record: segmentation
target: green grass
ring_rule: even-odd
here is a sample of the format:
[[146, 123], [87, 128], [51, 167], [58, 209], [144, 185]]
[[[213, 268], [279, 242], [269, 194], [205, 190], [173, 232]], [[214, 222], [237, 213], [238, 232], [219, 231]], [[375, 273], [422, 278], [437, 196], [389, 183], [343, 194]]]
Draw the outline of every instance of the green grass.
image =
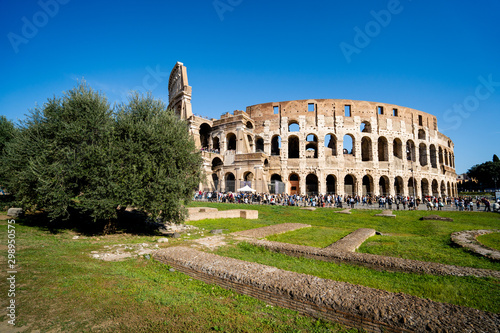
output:
[[[81, 237], [77, 240], [71, 239], [76, 233], [70, 230], [53, 231], [40, 227], [19, 224], [16, 229], [18, 271], [17, 278], [17, 324], [26, 327], [28, 331], [99, 332], [341, 332], [341, 326], [299, 315], [294, 311], [268, 306], [261, 301], [194, 280], [182, 273], [169, 271], [167, 266], [143, 257], [119, 262], [104, 262], [90, 258], [90, 252], [103, 250], [104, 245], [142, 243], [155, 244], [159, 236], [141, 236], [126, 234]], [[454, 222], [426, 222], [417, 220], [428, 212], [398, 212], [396, 219], [379, 218], [372, 216], [380, 211], [354, 210], [352, 215], [335, 214], [329, 209], [318, 209], [312, 212], [292, 207], [193, 203], [192, 206], [209, 206], [222, 209], [259, 209], [259, 220], [234, 219], [204, 220], [188, 223], [204, 229], [160, 246], [172, 246], [186, 244], [191, 239], [207, 236], [210, 229], [227, 229], [225, 233], [283, 223], [309, 223], [312, 227], [268, 238], [273, 240], [319, 247], [327, 246], [360, 227], [370, 227], [385, 234], [371, 238], [359, 249], [364, 252], [499, 270], [500, 264], [478, 256], [451, 244], [449, 235], [454, 231], [476, 229], [498, 229], [500, 215], [492, 213], [434, 212], [440, 215], [455, 218]], [[340, 281], [345, 281], [397, 292], [403, 292], [440, 301], [463, 305], [499, 313], [500, 296], [499, 281], [491, 278], [441, 277], [412, 274], [383, 272], [356, 266], [289, 257], [246, 244], [230, 245], [218, 250], [219, 254]], [[6, 221], [0, 221], [0, 261], [6, 264], [7, 246]], [[7, 288], [6, 279], [0, 279], [0, 290], [5, 296]], [[7, 297], [1, 297], [0, 302], [1, 307], [7, 306]], [[0, 320], [6, 322], [4, 311]]]
[[[237, 332], [347, 332], [338, 325], [299, 315], [294, 311], [271, 306], [250, 297], [197, 281], [182, 273], [168, 271], [169, 267], [144, 257], [117, 262], [105, 262], [90, 258], [90, 252], [103, 250], [105, 245], [143, 243], [156, 244], [157, 236], [138, 236], [127, 234], [100, 236], [85, 236], [73, 241], [74, 232], [66, 230], [53, 233], [45, 228], [24, 225], [16, 223], [17, 268], [16, 283], [17, 325], [29, 331], [52, 332]], [[0, 220], [0, 244], [7, 244], [7, 222]], [[2, 278], [0, 282], [0, 290], [5, 296], [8, 290], [6, 279]], [[6, 265], [7, 246], [1, 246], [1, 261]], [[166, 246], [186, 244], [183, 238], [172, 240]], [[1, 297], [0, 306], [7, 306], [8, 297]], [[0, 319], [8, 327], [4, 310]]]
[[477, 240], [484, 245], [490, 248], [500, 251], [500, 233], [496, 232], [498, 233], [492, 233], [484, 235], [477, 237]]

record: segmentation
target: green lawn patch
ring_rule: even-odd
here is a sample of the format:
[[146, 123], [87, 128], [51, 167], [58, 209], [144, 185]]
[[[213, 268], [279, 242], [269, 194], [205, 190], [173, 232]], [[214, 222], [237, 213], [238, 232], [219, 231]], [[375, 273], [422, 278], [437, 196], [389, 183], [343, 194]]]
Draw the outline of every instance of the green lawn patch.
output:
[[482, 244], [490, 248], [500, 251], [500, 233], [496, 232], [497, 233], [493, 233], [482, 235], [477, 237], [477, 240]]

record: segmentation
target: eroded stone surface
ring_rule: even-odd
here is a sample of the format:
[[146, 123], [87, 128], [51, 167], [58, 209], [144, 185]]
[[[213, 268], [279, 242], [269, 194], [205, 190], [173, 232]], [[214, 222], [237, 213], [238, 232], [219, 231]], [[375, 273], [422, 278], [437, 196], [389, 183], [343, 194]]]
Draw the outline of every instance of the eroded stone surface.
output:
[[[339, 282], [283, 270], [273, 267], [210, 254], [184, 247], [172, 247], [156, 252], [154, 256], [159, 261], [173, 266], [177, 269], [200, 279], [219, 284], [224, 287], [239, 288], [241, 292], [257, 297], [264, 297], [268, 300], [273, 300], [273, 294], [277, 303], [292, 308], [299, 303], [313, 305], [301, 311], [314, 315], [348, 314], [354, 322], [362, 323], [367, 321], [376, 326], [370, 331], [375, 331], [378, 325], [383, 331], [387, 327], [392, 331], [441, 331], [454, 332], [458, 331], [471, 332], [498, 332], [500, 321], [500, 315], [464, 307], [436, 302], [400, 293], [394, 293], [343, 282]], [[310, 310], [313, 306], [320, 310]]]
[[333, 251], [344, 251], [353, 252], [361, 246], [363, 242], [370, 237], [374, 236], [376, 232], [374, 229], [364, 228], [360, 228], [353, 232], [336, 242], [326, 248]]
[[377, 214], [374, 216], [381, 217], [389, 217], [394, 218], [397, 216], [393, 214], [392, 215], [392, 210], [383, 210], [382, 212], [383, 213]]
[[464, 231], [452, 233], [451, 238], [452, 241], [457, 244], [483, 256], [490, 258], [494, 260], [500, 260], [500, 251], [487, 247], [480, 243], [476, 238], [478, 236], [495, 232], [500, 232], [500, 230], [468, 230]]

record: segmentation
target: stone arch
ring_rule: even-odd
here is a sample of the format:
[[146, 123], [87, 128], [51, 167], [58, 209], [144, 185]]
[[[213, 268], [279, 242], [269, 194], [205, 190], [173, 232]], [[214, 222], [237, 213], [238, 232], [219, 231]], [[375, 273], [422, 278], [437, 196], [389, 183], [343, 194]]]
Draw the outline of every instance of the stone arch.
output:
[[362, 179], [362, 195], [373, 195], [374, 184], [373, 179], [371, 175], [365, 175]]
[[402, 177], [398, 176], [396, 176], [394, 180], [394, 193], [397, 195], [404, 195], [404, 192], [403, 181]]
[[306, 176], [306, 194], [309, 195], [317, 195], [319, 194], [318, 189], [318, 179], [317, 175], [311, 173]]
[[379, 191], [380, 195], [387, 196], [389, 195], [390, 182], [388, 177], [386, 176], [381, 176], [379, 180]]
[[254, 174], [250, 171], [248, 171], [244, 173], [243, 180], [246, 182], [250, 182], [254, 180]]
[[279, 156], [280, 154], [281, 142], [281, 138], [279, 135], [275, 135], [272, 137], [271, 144], [271, 155], [274, 156]]
[[269, 167], [269, 162], [267, 158], [264, 160], [264, 167], [267, 168]]
[[220, 170], [221, 169], [223, 165], [223, 161], [218, 157], [215, 157], [212, 161], [212, 165], [211, 170], [215, 172]]
[[449, 164], [447, 164], [451, 167], [453, 167], [452, 162], [452, 156], [451, 152], [447, 153], [449, 154]]
[[393, 153], [394, 157], [401, 159], [403, 158], [403, 146], [402, 142], [399, 138], [395, 138], [393, 142]]
[[446, 196], [446, 186], [444, 180], [441, 181], [440, 190], [440, 196], [442, 197]]
[[447, 194], [450, 198], [452, 196], [452, 192], [450, 182], [448, 182], [447, 185]]
[[289, 192], [291, 195], [296, 194], [300, 194], [300, 177], [299, 175], [295, 173], [291, 173], [289, 176], [289, 185], [290, 187]]
[[212, 142], [212, 147], [215, 151], [216, 150], [220, 151], [220, 142], [218, 137], [213, 137]]
[[429, 182], [426, 178], [422, 178], [421, 181], [421, 198], [423, 199], [425, 197], [430, 195], [429, 186]]
[[444, 151], [444, 164], [448, 166], [449, 165], [448, 160], [448, 153], [446, 149]]
[[264, 151], [264, 139], [261, 137], [256, 137], [256, 139], [255, 152], [259, 152], [263, 153]]
[[422, 143], [420, 143], [419, 148], [419, 161], [421, 166], [426, 166], [428, 163], [427, 152], [427, 148], [426, 144]]
[[337, 154], [337, 143], [336, 136], [332, 134], [327, 134], [324, 141], [325, 143], [325, 148], [329, 148], [327, 149], [325, 149], [325, 155], [327, 156], [332, 155], [330, 156], [336, 156]]
[[415, 178], [414, 177], [410, 177], [408, 180], [407, 184], [408, 190], [408, 195], [411, 196], [417, 196], [417, 182]]
[[434, 144], [431, 144], [430, 147], [430, 159], [431, 167], [433, 168], [437, 168], [437, 156], [436, 149]]
[[382, 136], [378, 138], [378, 160], [381, 161], [389, 161], [388, 144], [388, 142], [386, 138]]
[[281, 183], [282, 179], [282, 178], [280, 174], [272, 174], [270, 180], [273, 181], [280, 181]]
[[348, 174], [344, 177], [344, 192], [346, 196], [350, 195], [352, 196], [356, 194], [356, 178], [354, 175]]
[[318, 158], [318, 139], [316, 135], [314, 134], [308, 134], [306, 137], [306, 157], [313, 158]]
[[418, 132], [418, 139], [421, 140], [425, 140], [426, 138], [426, 134], [424, 130], [423, 129], [419, 129]]
[[236, 135], [233, 133], [228, 133], [226, 137], [227, 145], [227, 150], [236, 150]]
[[236, 188], [236, 180], [234, 174], [230, 172], [229, 172], [225, 174], [225, 192], [235, 192]]
[[202, 123], [200, 126], [199, 131], [200, 140], [201, 148], [206, 149], [210, 148], [209, 147], [210, 141], [210, 137], [212, 130], [211, 126], [210, 125], [206, 123]]
[[444, 163], [443, 151], [442, 147], [439, 147], [439, 163], [442, 164]]
[[431, 185], [432, 195], [435, 197], [439, 197], [439, 187], [438, 183], [436, 179], [433, 179], [431, 184], [433, 185]]
[[246, 126], [247, 129], [253, 129], [254, 127], [251, 121], [247, 121]]
[[355, 139], [353, 135], [351, 134], [345, 134], [343, 138], [343, 154], [350, 154], [354, 155], [355, 153]]
[[413, 141], [411, 140], [407, 140], [406, 145], [406, 154], [407, 160], [412, 160], [410, 161], [416, 162], [415, 145]]
[[300, 141], [298, 136], [293, 135], [288, 138], [288, 158], [291, 159], [299, 158], [300, 156]]
[[327, 194], [336, 194], [336, 177], [333, 175], [328, 175], [326, 178], [326, 184]]
[[298, 122], [299, 121], [294, 120], [290, 120], [288, 124], [288, 132], [300, 132], [300, 126]]
[[254, 143], [253, 140], [252, 136], [251, 135], [247, 135], [247, 140], [250, 147], [250, 152], [252, 152]]
[[360, 131], [363, 133], [370, 133], [372, 132], [371, 125], [369, 121], [363, 121], [360, 126]]
[[373, 159], [372, 146], [372, 142], [370, 138], [365, 136], [365, 137], [362, 138], [361, 143], [361, 160], [364, 161], [372, 161]]

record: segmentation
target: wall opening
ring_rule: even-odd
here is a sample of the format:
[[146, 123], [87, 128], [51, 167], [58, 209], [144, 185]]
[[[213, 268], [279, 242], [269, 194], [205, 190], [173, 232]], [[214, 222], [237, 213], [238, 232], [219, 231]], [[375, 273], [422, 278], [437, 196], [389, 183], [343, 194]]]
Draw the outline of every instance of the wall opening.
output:
[[406, 144], [406, 156], [407, 160], [411, 161], [416, 162], [415, 145], [413, 141], [412, 140], [408, 140]]
[[280, 154], [281, 143], [281, 139], [280, 136], [276, 135], [272, 137], [271, 144], [271, 155], [274, 156], [279, 156]]
[[354, 196], [355, 194], [355, 177], [349, 174], [345, 176], [344, 181], [344, 192], [346, 196]]
[[233, 173], [227, 173], [225, 176], [225, 192], [235, 192], [235, 184], [236, 182], [235, 177]]
[[217, 151], [220, 152], [220, 148], [219, 139], [218, 137], [214, 137], [212, 140], [212, 148]]
[[361, 141], [361, 153], [362, 161], [371, 161], [373, 160], [372, 153], [372, 143], [370, 138], [368, 137], [363, 137]]
[[373, 195], [373, 180], [371, 176], [369, 175], [365, 175], [362, 180], [362, 195]]
[[314, 112], [315, 110], [315, 104], [313, 103], [308, 103], [308, 112]]
[[227, 142], [227, 150], [236, 150], [236, 135], [232, 133], [229, 133], [226, 138]]
[[205, 149], [209, 149], [210, 137], [212, 129], [211, 126], [206, 123], [204, 123], [200, 125], [199, 133], [200, 137], [201, 148]]
[[431, 167], [433, 168], [437, 168], [437, 155], [435, 145], [430, 145], [430, 157]]
[[335, 136], [331, 134], [327, 134], [324, 141], [325, 143], [325, 153], [326, 156], [336, 156], [337, 154], [337, 150], [336, 152], [337, 145], [336, 138]]
[[295, 121], [291, 122], [290, 121], [288, 128], [289, 132], [298, 132], [300, 131], [300, 127], [298, 123]]
[[378, 142], [378, 160], [381, 161], [389, 161], [388, 144], [388, 142], [386, 138], [384, 137], [379, 137]]
[[394, 157], [401, 159], [403, 158], [403, 147], [402, 142], [399, 138], [395, 138], [393, 142], [393, 153]]
[[318, 158], [318, 140], [315, 134], [308, 134], [306, 138], [307, 143], [306, 144], [306, 158]]
[[395, 195], [404, 195], [403, 186], [403, 180], [402, 178], [398, 176], [399, 177], [395, 177], [394, 182], [394, 191]]
[[420, 140], [424, 140], [426, 139], [426, 135], [424, 130], [423, 129], [419, 129], [418, 132], [418, 139]]
[[395, 117], [399, 116], [398, 115], [398, 109], [394, 108], [393, 110], [393, 114], [391, 114]]
[[336, 180], [335, 176], [331, 175], [328, 175], [326, 179], [327, 194], [336, 194]]
[[290, 136], [288, 139], [288, 158], [294, 159], [300, 157], [300, 142], [298, 137], [296, 136]]
[[255, 151], [258, 153], [263, 153], [264, 151], [264, 141], [262, 137], [258, 137], [256, 138], [256, 142]]
[[370, 122], [366, 121], [363, 121], [360, 126], [360, 131], [363, 133], [371, 133], [371, 126]]
[[386, 175], [379, 178], [379, 191], [380, 195], [384, 196], [388, 196], [389, 194], [389, 180]]
[[383, 115], [384, 113], [384, 108], [381, 106], [377, 106], [377, 112], [379, 115]]
[[343, 154], [350, 154], [354, 155], [355, 152], [354, 147], [354, 138], [352, 135], [348, 134], [343, 136]]
[[427, 152], [427, 148], [425, 144], [423, 143], [422, 142], [419, 146], [419, 153], [420, 165], [422, 166], [426, 166], [428, 163]]
[[275, 115], [279, 114], [279, 107], [278, 106], [274, 106], [273, 108], [273, 112]]
[[351, 105], [344, 105], [344, 116], [347, 117], [351, 117]]
[[308, 174], [306, 178], [306, 194], [310, 196], [319, 194], [318, 193], [318, 179], [316, 175], [314, 174]]
[[429, 183], [427, 179], [423, 178], [421, 181], [421, 197], [422, 199], [428, 196], [430, 196], [429, 189]]

